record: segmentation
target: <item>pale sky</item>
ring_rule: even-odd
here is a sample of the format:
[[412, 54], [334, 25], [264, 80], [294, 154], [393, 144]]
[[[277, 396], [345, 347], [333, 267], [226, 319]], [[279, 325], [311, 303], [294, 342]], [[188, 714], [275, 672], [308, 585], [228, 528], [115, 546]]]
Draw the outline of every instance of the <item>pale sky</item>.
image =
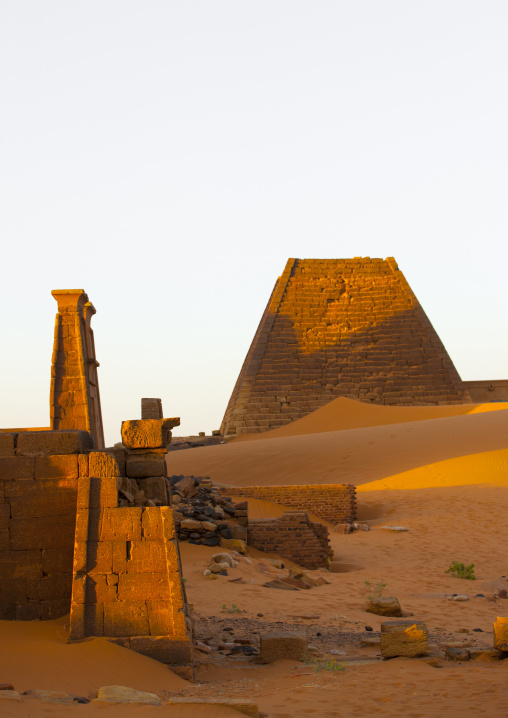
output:
[[395, 257], [464, 379], [508, 379], [507, 283], [508, 185], [508, 3], [504, 0], [181, 0], [0, 0], [0, 207], [2, 326], [0, 426], [49, 426], [49, 381], [56, 303], [49, 292], [54, 288], [84, 288], [98, 311], [93, 321], [107, 444], [120, 440], [120, 421], [140, 417], [140, 397], [161, 397], [166, 416], [182, 416], [181, 435], [218, 428], [238, 374], [276, 278], [289, 258]]

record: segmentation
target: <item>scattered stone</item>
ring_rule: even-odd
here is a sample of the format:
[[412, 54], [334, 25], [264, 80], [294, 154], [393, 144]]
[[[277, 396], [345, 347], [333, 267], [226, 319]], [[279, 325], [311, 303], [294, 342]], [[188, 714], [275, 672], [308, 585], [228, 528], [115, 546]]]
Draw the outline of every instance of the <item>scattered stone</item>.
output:
[[469, 649], [469, 653], [471, 660], [501, 660], [504, 656], [504, 652], [496, 648], [486, 647], [475, 647]]
[[311, 620], [317, 620], [320, 618], [320, 614], [302, 614], [298, 615], [294, 615], [293, 617], [298, 619]]
[[62, 704], [72, 704], [75, 700], [75, 696], [65, 692], [40, 690], [27, 690], [22, 694], [33, 698], [37, 698], [47, 703]]
[[508, 593], [506, 589], [502, 589], [497, 591], [496, 598], [501, 599], [507, 599], [508, 597]]
[[242, 554], [246, 554], [246, 543], [244, 540], [231, 538], [221, 538], [220, 543], [221, 547], [237, 551]]
[[196, 706], [209, 705], [215, 707], [233, 708], [237, 711], [253, 718], [259, 718], [259, 710], [257, 704], [251, 701], [245, 699], [231, 698], [201, 698], [179, 697], [173, 697], [169, 700], [168, 705], [185, 705]]
[[229, 566], [233, 568], [237, 566], [238, 562], [228, 553], [223, 552], [219, 553], [213, 555], [210, 561], [210, 565], [217, 563], [225, 563]]
[[465, 648], [458, 648], [446, 647], [444, 653], [445, 651], [445, 656], [448, 660], [459, 661], [466, 661], [470, 660], [470, 656], [469, 651]]
[[209, 646], [205, 644], [200, 641], [198, 641], [194, 644], [196, 649], [206, 654], [210, 654], [213, 650]]
[[209, 570], [214, 574], [220, 574], [227, 575], [227, 569], [230, 568], [230, 564], [225, 562], [221, 562], [219, 563], [215, 563], [210, 565]]
[[290, 659], [302, 661], [306, 660], [307, 654], [307, 639], [305, 634], [296, 632], [271, 632], [260, 636], [260, 655], [259, 662], [264, 663], [270, 663], [276, 660], [283, 659]]
[[473, 628], [473, 632], [483, 632], [483, 629], [479, 628], [475, 628], [474, 630]]
[[451, 600], [459, 602], [464, 602], [469, 600], [468, 595], [458, 594], [451, 597]]
[[378, 528], [382, 529], [380, 530], [385, 530], [393, 532], [406, 532], [410, 529], [404, 527], [398, 526], [383, 526]]
[[384, 658], [389, 658], [398, 656], [409, 657], [413, 657], [427, 654], [428, 648], [428, 638], [427, 629], [424, 623], [420, 621], [414, 622], [410, 620], [399, 620], [397, 621], [386, 622], [381, 624], [381, 653]]
[[365, 631], [371, 632], [373, 631], [373, 627], [369, 626], [365, 626]]
[[274, 567], [278, 569], [284, 569], [285, 565], [282, 560], [278, 559], [268, 559], [268, 563]]
[[285, 590], [291, 590], [296, 591], [300, 589], [287, 583], [279, 579], [274, 579], [274, 580], [267, 582], [262, 585], [265, 587]]
[[348, 652], [335, 649], [333, 649], [329, 652], [333, 655], [347, 655], [347, 653]]
[[21, 696], [17, 691], [9, 689], [5, 690], [0, 690], [0, 699], [12, 700], [18, 702], [23, 702]]
[[106, 686], [99, 689], [97, 697], [92, 702], [96, 701], [117, 703], [139, 703], [155, 705], [161, 705], [162, 701], [156, 694], [137, 690], [123, 686]]
[[5, 684], [0, 684], [0, 690], [15, 690], [13, 685], [9, 683], [3, 683]]
[[340, 524], [336, 524], [334, 528], [335, 532], [345, 534], [349, 534], [353, 532], [353, 525], [348, 523], [342, 523]]
[[394, 597], [380, 597], [370, 599], [365, 610], [370, 613], [377, 615], [389, 617], [402, 617], [402, 610], [398, 599]]

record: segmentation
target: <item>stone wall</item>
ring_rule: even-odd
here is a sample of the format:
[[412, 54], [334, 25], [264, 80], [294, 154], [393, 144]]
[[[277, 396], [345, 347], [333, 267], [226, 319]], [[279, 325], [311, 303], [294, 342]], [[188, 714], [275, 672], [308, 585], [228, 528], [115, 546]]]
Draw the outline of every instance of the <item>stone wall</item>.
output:
[[329, 568], [333, 553], [330, 548], [328, 530], [324, 525], [315, 522], [311, 522], [306, 511], [291, 511], [284, 513], [282, 517], [277, 519], [258, 519], [249, 522], [248, 535], [248, 544], [257, 549], [269, 553], [275, 553], [296, 563], [308, 569]]
[[35, 620], [56, 618], [66, 614], [70, 608], [74, 540], [78, 483], [84, 471], [83, 460], [88, 458], [82, 452], [90, 448], [90, 436], [85, 432], [45, 432], [0, 433], [0, 619]]
[[482, 380], [480, 381], [465, 381], [464, 383], [470, 394], [472, 401], [476, 403], [508, 402], [508, 380]]
[[393, 258], [392, 259], [290, 259], [275, 287], [246, 358], [226, 411], [221, 429], [223, 435], [260, 432], [286, 424], [315, 410], [339, 396], [370, 402], [394, 405], [462, 403], [471, 401], [469, 395], [442, 343]]
[[118, 507], [118, 488], [121, 483], [118, 466], [113, 456], [102, 453], [91, 453], [89, 457], [89, 478], [80, 480], [78, 485], [77, 514], [74, 550], [71, 615], [71, 639], [75, 640], [90, 636], [104, 636], [117, 638], [134, 650], [167, 663], [188, 664], [191, 660], [190, 623], [181, 575], [181, 567], [172, 511], [171, 507]]
[[356, 489], [354, 485], [320, 484], [322, 485], [253, 486], [247, 487], [220, 487], [222, 494], [226, 496], [251, 498], [264, 500], [301, 510], [305, 510], [331, 523], [353, 523], [356, 519]]

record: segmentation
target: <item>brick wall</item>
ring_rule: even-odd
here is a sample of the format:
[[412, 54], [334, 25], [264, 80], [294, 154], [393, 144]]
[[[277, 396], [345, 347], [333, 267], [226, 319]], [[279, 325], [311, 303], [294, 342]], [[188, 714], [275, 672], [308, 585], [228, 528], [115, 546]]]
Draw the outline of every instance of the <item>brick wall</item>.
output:
[[286, 424], [315, 410], [339, 396], [370, 402], [395, 405], [457, 403], [470, 401], [469, 395], [442, 343], [393, 258], [385, 259], [356, 258], [323, 260], [311, 259], [290, 259], [271, 296], [235, 386], [223, 420], [222, 434], [260, 432]]
[[333, 554], [330, 547], [328, 529], [321, 524], [310, 521], [308, 514], [304, 511], [285, 512], [281, 518], [275, 519], [258, 519], [249, 522], [248, 535], [248, 544], [257, 549], [269, 553], [275, 553], [296, 563], [308, 569], [315, 569], [323, 567], [329, 568], [331, 558]]
[[356, 489], [354, 485], [323, 484], [319, 485], [260, 486], [240, 487], [220, 487], [223, 495], [234, 497], [247, 497], [264, 500], [294, 508], [307, 511], [331, 523], [351, 523], [356, 520]]

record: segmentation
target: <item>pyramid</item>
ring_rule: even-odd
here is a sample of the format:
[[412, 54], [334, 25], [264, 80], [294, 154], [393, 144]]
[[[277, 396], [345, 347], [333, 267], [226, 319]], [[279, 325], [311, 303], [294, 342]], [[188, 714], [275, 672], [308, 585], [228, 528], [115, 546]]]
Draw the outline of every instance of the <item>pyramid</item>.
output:
[[289, 259], [282, 275], [278, 279], [245, 360], [225, 413], [221, 429], [223, 435], [262, 432], [296, 420], [340, 396], [373, 403], [392, 405], [427, 405], [469, 403], [471, 399], [445, 348], [393, 258], [379, 259], [366, 257], [349, 259]]

